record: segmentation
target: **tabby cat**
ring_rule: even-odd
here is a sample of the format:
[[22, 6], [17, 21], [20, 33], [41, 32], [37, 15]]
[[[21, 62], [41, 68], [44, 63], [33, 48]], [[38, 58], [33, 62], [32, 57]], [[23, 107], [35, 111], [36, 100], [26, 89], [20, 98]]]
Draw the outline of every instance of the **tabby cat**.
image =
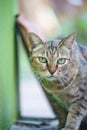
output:
[[30, 57], [30, 62], [37, 77], [47, 95], [48, 98], [60, 122], [60, 124], [58, 130], [78, 130], [81, 123], [81, 122], [86, 115], [87, 111], [87, 47], [79, 44], [76, 41], [76, 33], [73, 33], [69, 35], [62, 38], [57, 39], [50, 41], [44, 41], [37, 35], [31, 32], [30, 32], [28, 36], [28, 40], [27, 45]]

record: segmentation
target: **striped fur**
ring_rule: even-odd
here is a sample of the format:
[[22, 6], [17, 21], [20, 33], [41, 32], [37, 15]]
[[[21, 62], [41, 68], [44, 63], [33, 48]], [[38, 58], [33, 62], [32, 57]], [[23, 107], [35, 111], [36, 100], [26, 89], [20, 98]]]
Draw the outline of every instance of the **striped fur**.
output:
[[[60, 120], [60, 124], [61, 124], [59, 129], [61, 129], [61, 127], [65, 127], [61, 130], [79, 130], [79, 125], [80, 127], [81, 122], [86, 115], [87, 111], [87, 47], [77, 44], [76, 40], [75, 42], [76, 34], [74, 33], [66, 37], [60, 39], [56, 39], [52, 41], [42, 41], [37, 35], [33, 33], [29, 33], [29, 38], [28, 49], [30, 54], [30, 61], [34, 71], [39, 81], [43, 87], [48, 97], [50, 102], [53, 107], [54, 111], [57, 115], [59, 120]], [[65, 110], [62, 107], [58, 102], [59, 98], [60, 99], [65, 102], [65, 103], [67, 106], [66, 112], [64, 113]], [[64, 64], [60, 64], [59, 65], [58, 60], [62, 58], [66, 59]], [[46, 59], [41, 59], [45, 61], [44, 62], [39, 60], [40, 56], [41, 57]], [[65, 115], [64, 118], [61, 114], [62, 112], [64, 116]], [[65, 122], [66, 119], [66, 124]]]

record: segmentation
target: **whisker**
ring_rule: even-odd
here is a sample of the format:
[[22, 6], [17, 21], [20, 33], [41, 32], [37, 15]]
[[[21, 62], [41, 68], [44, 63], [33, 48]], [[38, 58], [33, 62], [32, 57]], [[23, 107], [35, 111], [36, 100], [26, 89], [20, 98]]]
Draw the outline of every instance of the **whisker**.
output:
[[42, 78], [38, 81], [41, 83], [41, 82], [44, 78], [45, 77], [40, 77]]
[[64, 79], [68, 80], [70, 78], [66, 77], [68, 76], [62, 75], [64, 78]]
[[67, 82], [66, 78], [65, 80], [63, 76], [62, 79], [61, 77], [62, 81], [66, 83]]
[[45, 77], [45, 73], [37, 75], [37, 77], [40, 83], [41, 83], [41, 82]]
[[63, 78], [61, 78], [64, 83], [68, 82], [62, 77]]
[[58, 79], [62, 85], [63, 87], [64, 85], [64, 84], [61, 78], [58, 77]]

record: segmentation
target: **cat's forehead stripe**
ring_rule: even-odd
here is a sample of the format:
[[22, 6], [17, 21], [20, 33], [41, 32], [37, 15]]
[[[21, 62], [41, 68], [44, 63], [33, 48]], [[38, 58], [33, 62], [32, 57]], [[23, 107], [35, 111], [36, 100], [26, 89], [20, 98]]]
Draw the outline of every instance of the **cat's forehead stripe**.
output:
[[48, 50], [50, 53], [51, 54], [55, 54], [57, 50], [57, 48], [51, 45], [52, 46], [48, 46]]
[[51, 55], [56, 53], [57, 51], [57, 45], [58, 41], [53, 42], [55, 41], [50, 41], [46, 43], [48, 44], [47, 49], [47, 50]]

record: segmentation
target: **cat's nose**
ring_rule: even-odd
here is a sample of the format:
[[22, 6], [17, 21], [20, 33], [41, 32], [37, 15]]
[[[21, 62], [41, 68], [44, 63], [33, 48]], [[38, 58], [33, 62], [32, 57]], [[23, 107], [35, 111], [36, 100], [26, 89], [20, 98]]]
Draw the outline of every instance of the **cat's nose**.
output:
[[50, 69], [49, 71], [52, 76], [55, 72], [55, 70], [54, 69]]
[[52, 76], [56, 71], [57, 69], [57, 67], [58, 66], [54, 65], [50, 64], [52, 65], [48, 65], [48, 70]]
[[52, 76], [54, 73], [54, 72], [50, 72]]

